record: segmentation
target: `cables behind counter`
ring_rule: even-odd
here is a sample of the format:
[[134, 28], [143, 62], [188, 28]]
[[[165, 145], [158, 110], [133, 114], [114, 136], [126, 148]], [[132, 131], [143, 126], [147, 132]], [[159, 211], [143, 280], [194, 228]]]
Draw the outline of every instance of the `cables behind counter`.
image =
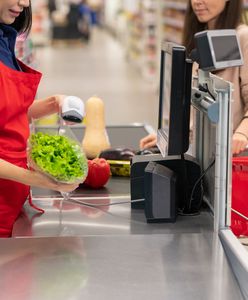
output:
[[79, 200], [71, 198], [66, 200], [67, 202], [74, 203], [90, 207], [96, 208], [100, 207], [116, 205], [127, 204], [135, 203], [139, 202], [143, 202], [146, 200], [142, 198], [141, 199], [137, 199], [129, 201], [124, 201], [116, 202], [105, 204], [93, 204], [89, 203]]
[[[184, 215], [196, 215], [200, 213], [184, 213], [185, 209], [189, 212], [190, 212], [195, 191], [197, 187], [201, 182], [203, 178], [209, 170], [215, 163], [215, 158], [203, 172], [202, 174], [195, 183], [192, 189], [190, 196], [190, 198], [188, 207], [184, 207], [183, 209], [179, 211], [179, 214]], [[205, 85], [199, 85], [199, 89], [204, 92], [209, 94], [211, 98], [215, 101], [216, 101], [216, 97], [210, 91], [207, 83], [203, 84]], [[181, 159], [183, 160], [184, 164], [183, 185], [187, 184], [187, 173], [186, 164], [185, 160], [184, 155], [181, 155]], [[185, 192], [184, 197], [186, 197], [187, 200], [188, 198], [188, 192], [186, 188], [184, 192]], [[184, 198], [184, 203], [186, 204], [187, 202]]]
[[212, 167], [215, 163], [215, 158], [204, 171], [197, 181], [195, 183], [191, 192], [189, 204], [189, 209], [191, 209], [191, 205], [192, 205], [193, 198], [196, 188], [206, 174]]
[[[187, 188], [185, 189], [184, 194], [184, 202], [185, 206], [180, 210], [177, 212], [181, 215], [186, 216], [190, 216], [199, 215], [200, 206], [199, 204], [199, 208], [197, 212], [192, 212], [191, 214], [191, 209], [194, 196], [196, 189], [201, 182], [203, 178], [206, 174], [211, 168], [215, 163], [215, 158], [203, 172], [199, 178], [196, 181], [191, 191], [190, 195], [189, 199], [188, 196], [188, 193]], [[184, 186], [187, 186], [187, 174], [186, 163], [184, 160], [184, 171], [183, 182]], [[188, 198], [189, 200], [189, 202], [188, 203]], [[184, 157], [181, 158], [184, 159]]]

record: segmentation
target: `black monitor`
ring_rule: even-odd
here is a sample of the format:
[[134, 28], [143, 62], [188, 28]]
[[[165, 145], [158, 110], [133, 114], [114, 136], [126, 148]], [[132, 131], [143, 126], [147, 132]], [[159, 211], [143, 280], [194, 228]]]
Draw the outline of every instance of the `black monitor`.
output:
[[160, 78], [159, 115], [157, 141], [157, 145], [160, 151], [163, 156], [172, 155], [180, 155], [188, 151], [189, 145], [189, 131], [190, 115], [191, 93], [192, 71], [192, 62], [186, 60], [186, 51], [185, 47], [169, 42], [162, 43], [161, 55]]

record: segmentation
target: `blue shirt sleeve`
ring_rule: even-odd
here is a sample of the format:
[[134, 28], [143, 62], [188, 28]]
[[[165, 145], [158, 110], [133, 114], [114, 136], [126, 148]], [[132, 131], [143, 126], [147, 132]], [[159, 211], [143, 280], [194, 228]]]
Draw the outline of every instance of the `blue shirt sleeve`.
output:
[[0, 24], [0, 61], [4, 64], [10, 68], [20, 71], [20, 68], [17, 61], [15, 54], [15, 46], [17, 34], [17, 31], [11, 27], [6, 25]]

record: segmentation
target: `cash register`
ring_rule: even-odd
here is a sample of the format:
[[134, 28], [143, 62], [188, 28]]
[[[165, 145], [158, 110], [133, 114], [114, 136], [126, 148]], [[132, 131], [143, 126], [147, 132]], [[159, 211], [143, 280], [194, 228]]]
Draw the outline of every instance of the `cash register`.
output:
[[[239, 44], [235, 30], [209, 30], [195, 34], [195, 48], [192, 52], [190, 58], [186, 57], [186, 47], [169, 42], [163, 43], [161, 51], [159, 107], [159, 118], [157, 136], [157, 145], [161, 154], [135, 156], [132, 160], [131, 171], [131, 200], [145, 198], [144, 205], [147, 222], [175, 222], [178, 214], [199, 214], [201, 208], [203, 191], [202, 178], [209, 169], [201, 170], [201, 164], [189, 150], [190, 116], [190, 107], [192, 103], [195, 108], [199, 107], [199, 103], [207, 105], [201, 105], [201, 109], [205, 109], [209, 118], [213, 122], [218, 122], [218, 107], [215, 100], [216, 95], [213, 82], [208, 72], [229, 67], [242, 65], [242, 57]], [[192, 65], [195, 60], [199, 65], [197, 85], [192, 87]], [[141, 203], [132, 203], [132, 209], [141, 207]], [[207, 167], [210, 168], [214, 165], [214, 161]], [[211, 103], [207, 101], [210, 97]]]

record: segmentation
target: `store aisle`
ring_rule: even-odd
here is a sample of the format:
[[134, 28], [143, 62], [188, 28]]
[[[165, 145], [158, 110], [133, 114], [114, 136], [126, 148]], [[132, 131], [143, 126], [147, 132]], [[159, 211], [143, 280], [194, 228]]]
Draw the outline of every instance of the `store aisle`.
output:
[[38, 93], [39, 98], [58, 93], [76, 95], [86, 101], [91, 95], [96, 95], [100, 97], [104, 100], [106, 109], [106, 123], [109, 125], [124, 124], [128, 124], [136, 122], [150, 124], [156, 129], [157, 124], [158, 104], [158, 96], [153, 85], [145, 80], [134, 66], [127, 62], [125, 55], [125, 51], [117, 40], [103, 30], [95, 29], [92, 35], [92, 39], [88, 45], [63, 46], [59, 45], [52, 47], [41, 48], [37, 49], [36, 56], [38, 67], [43, 73], [43, 78]]

